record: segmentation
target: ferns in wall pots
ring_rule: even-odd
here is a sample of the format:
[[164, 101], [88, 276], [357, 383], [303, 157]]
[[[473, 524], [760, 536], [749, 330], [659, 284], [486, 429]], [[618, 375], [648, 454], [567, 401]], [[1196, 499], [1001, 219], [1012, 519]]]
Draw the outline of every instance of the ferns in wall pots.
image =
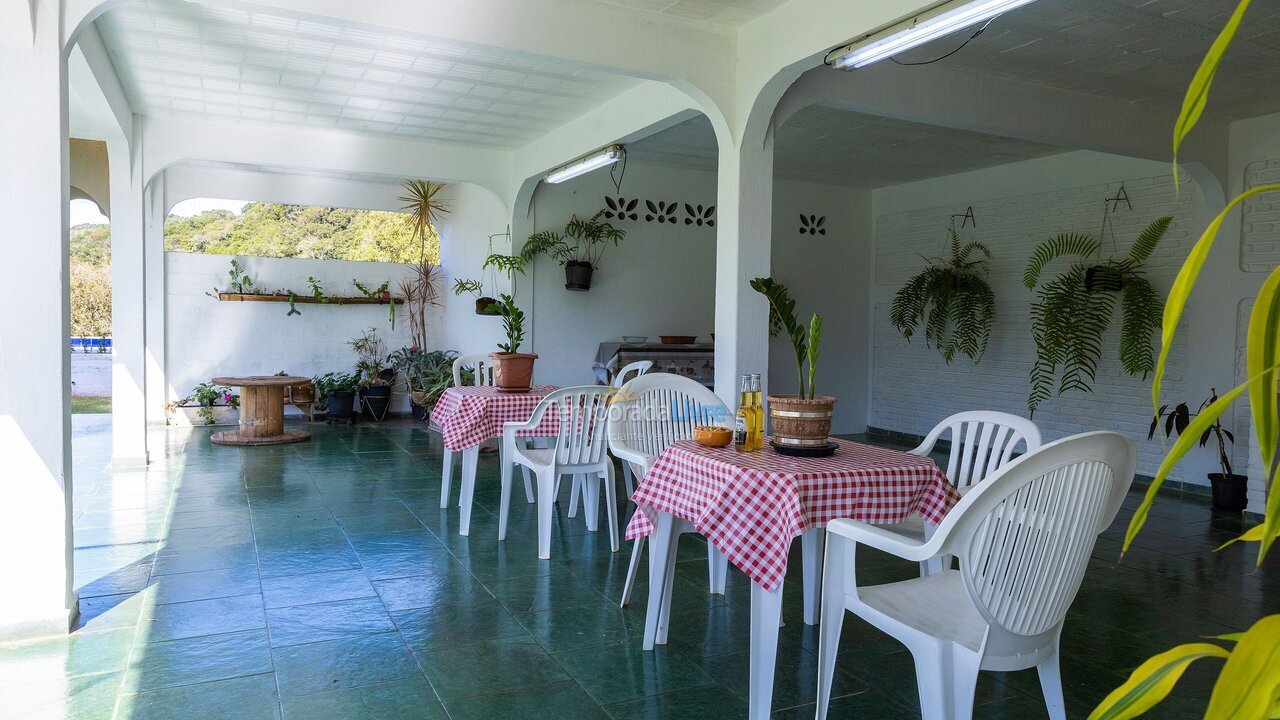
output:
[[985, 351], [995, 315], [995, 295], [986, 280], [990, 256], [989, 250], [982, 243], [972, 242], [963, 245], [953, 227], [950, 233], [950, 259], [931, 258], [924, 270], [910, 279], [896, 294], [891, 308], [890, 323], [909, 341], [923, 323], [926, 346], [936, 347], [948, 364], [958, 352], [978, 362]]
[[[1126, 257], [1089, 262], [1099, 254], [1099, 241], [1086, 233], [1067, 233], [1050, 238], [1037, 247], [1023, 276], [1025, 287], [1039, 292], [1030, 312], [1037, 357], [1031, 371], [1031, 390], [1027, 408], [1033, 415], [1039, 404], [1056, 393], [1060, 395], [1071, 390], [1090, 392], [1103, 349], [1103, 337], [1110, 326], [1118, 302], [1121, 312], [1121, 333], [1119, 358], [1126, 373], [1146, 377], [1155, 367], [1151, 336], [1161, 327], [1162, 300], [1144, 275], [1142, 266], [1168, 230], [1173, 218], [1161, 217], [1145, 227]], [[1050, 262], [1068, 256], [1078, 260], [1058, 276], [1041, 284], [1041, 273]]]

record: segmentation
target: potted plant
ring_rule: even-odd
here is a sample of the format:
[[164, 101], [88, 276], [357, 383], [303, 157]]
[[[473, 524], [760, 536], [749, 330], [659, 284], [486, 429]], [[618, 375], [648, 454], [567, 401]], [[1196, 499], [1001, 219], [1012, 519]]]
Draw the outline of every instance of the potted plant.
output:
[[459, 278], [455, 280], [453, 291], [455, 295], [461, 295], [467, 293], [473, 296], [475, 303], [475, 312], [479, 315], [497, 315], [491, 308], [497, 303], [496, 299], [485, 294], [482, 280]]
[[206, 381], [195, 386], [191, 394], [166, 405], [169, 424], [176, 425], [233, 425], [238, 423], [239, 396], [229, 389]]
[[[924, 270], [910, 279], [895, 295], [890, 315], [891, 324], [909, 341], [920, 324], [924, 323], [926, 345], [938, 348], [946, 362], [950, 363], [957, 351], [978, 362], [986, 349], [995, 315], [995, 295], [986, 279], [991, 254], [983, 243], [970, 242], [962, 246], [958, 235], [953, 227], [950, 231], [950, 260], [939, 258], [926, 259], [927, 265]], [[974, 252], [981, 253], [978, 259], [969, 259]]]
[[440, 306], [441, 281], [444, 273], [439, 266], [424, 258], [412, 265], [414, 273], [411, 278], [401, 281], [399, 286], [409, 318], [412, 347], [422, 350], [427, 348], [427, 309]]
[[435, 404], [446, 389], [453, 385], [452, 366], [459, 353], [453, 351], [436, 351], [426, 352], [413, 348], [402, 348], [390, 355], [390, 360], [397, 371], [404, 379], [410, 400], [413, 420], [422, 421], [428, 419]]
[[1144, 228], [1125, 258], [1099, 259], [1100, 242], [1088, 234], [1068, 233], [1048, 239], [1035, 250], [1022, 280], [1028, 289], [1036, 289], [1043, 267], [1059, 257], [1074, 256], [1081, 259], [1055, 278], [1041, 286], [1030, 313], [1037, 358], [1031, 369], [1032, 390], [1027, 403], [1032, 416], [1039, 403], [1053, 395], [1053, 380], [1061, 371], [1056, 394], [1075, 389], [1090, 393], [1105, 334], [1111, 324], [1118, 293], [1122, 311], [1121, 336], [1119, 354], [1123, 369], [1132, 376], [1141, 373], [1143, 378], [1155, 368], [1151, 337], [1162, 325], [1161, 297], [1142, 273], [1142, 263], [1152, 254], [1173, 220], [1163, 216]]
[[493, 375], [494, 383], [500, 392], [516, 393], [529, 392], [534, 363], [537, 358], [536, 354], [518, 352], [523, 338], [524, 313], [516, 306], [513, 298], [507, 294], [502, 294], [498, 303], [493, 306], [494, 313], [501, 317], [508, 342], [497, 345], [501, 351], [489, 354], [494, 366]]
[[359, 386], [359, 379], [353, 374], [329, 372], [323, 375], [319, 375], [312, 378], [312, 383], [316, 390], [316, 401], [325, 404], [327, 408], [327, 416], [331, 419], [350, 419], [354, 414], [354, 403], [355, 393]]
[[[787, 288], [769, 277], [753, 279], [750, 284], [753, 289], [765, 296], [770, 305], [770, 335], [775, 336], [780, 332], [785, 332], [793, 348], [797, 365], [798, 394], [794, 395], [768, 395], [769, 411], [775, 444], [799, 448], [827, 448], [833, 409], [836, 402], [834, 397], [816, 394], [815, 375], [821, 340], [822, 317], [818, 313], [813, 314], [807, 331], [798, 321], [794, 312], [795, 302], [789, 295]], [[808, 364], [807, 377], [805, 370], [806, 360]]]
[[625, 236], [625, 231], [601, 220], [602, 210], [584, 221], [574, 215], [566, 225], [562, 234], [548, 229], [530, 236], [521, 250], [519, 257], [526, 262], [544, 253], [556, 259], [566, 269], [566, 289], [576, 291], [589, 291], [593, 273], [606, 247], [611, 243], [616, 246]]
[[[1248, 476], [1234, 474], [1227, 450], [1227, 442], [1234, 443], [1234, 435], [1222, 426], [1220, 415], [1199, 437], [1199, 447], [1205, 447], [1212, 436], [1215, 440], [1221, 473], [1209, 473], [1213, 503], [1216, 507], [1233, 511], [1243, 511], [1247, 506]], [[1196, 413], [1190, 413], [1188, 403], [1183, 402], [1171, 409], [1166, 404], [1160, 407], [1149, 428], [1148, 439], [1152, 439], [1157, 430], [1160, 420], [1164, 419], [1164, 431], [1167, 439], [1175, 433], [1181, 435], [1190, 424], [1192, 418], [1200, 414], [1205, 408], [1218, 401], [1216, 388], [1211, 388], [1211, 396], [1201, 403]]]
[[371, 327], [347, 343], [357, 355], [356, 374], [359, 381], [360, 402], [363, 414], [376, 421], [382, 421], [387, 413], [397, 372], [391, 367], [385, 343], [377, 334], [377, 330]]

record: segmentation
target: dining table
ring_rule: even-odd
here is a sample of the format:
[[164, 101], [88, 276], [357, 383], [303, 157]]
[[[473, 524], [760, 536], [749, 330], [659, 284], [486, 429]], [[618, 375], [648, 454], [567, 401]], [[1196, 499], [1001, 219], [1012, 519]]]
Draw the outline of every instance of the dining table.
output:
[[302, 442], [311, 439], [311, 432], [304, 430], [288, 429], [284, 427], [284, 395], [287, 388], [310, 383], [310, 378], [284, 375], [216, 377], [211, 380], [213, 384], [240, 388], [238, 429], [218, 432], [210, 437], [211, 442], [221, 445], [234, 446], [260, 446]]
[[819, 582], [826, 524], [833, 519], [848, 518], [879, 525], [897, 524], [916, 514], [935, 527], [960, 497], [953, 485], [930, 458], [898, 450], [833, 438], [834, 453], [826, 457], [798, 457], [780, 454], [768, 444], [754, 453], [702, 446], [690, 440], [678, 441], [665, 449], [645, 475], [632, 498], [638, 508], [627, 527], [627, 539], [649, 536], [650, 582], [643, 646], [646, 651], [667, 642], [677, 538], [681, 532], [698, 532], [751, 580], [749, 686], [749, 718], [767, 718], [770, 712], [784, 580], [790, 547], [796, 536], [802, 539], [804, 622], [811, 625], [819, 621]]
[[[460, 491], [460, 506], [459, 535], [469, 536], [470, 518], [480, 447], [488, 439], [501, 438], [504, 422], [527, 422], [537, 405], [547, 395], [559, 389], [553, 385], [539, 385], [531, 387], [527, 392], [508, 392], [491, 385], [477, 386], [449, 387], [440, 397], [430, 414], [430, 425], [440, 431], [446, 449], [462, 453], [462, 479]], [[557, 434], [559, 425], [557, 413], [548, 413], [543, 422], [533, 429], [517, 432], [518, 437], [551, 437]], [[443, 482], [442, 497], [447, 497], [451, 477], [444, 477]]]

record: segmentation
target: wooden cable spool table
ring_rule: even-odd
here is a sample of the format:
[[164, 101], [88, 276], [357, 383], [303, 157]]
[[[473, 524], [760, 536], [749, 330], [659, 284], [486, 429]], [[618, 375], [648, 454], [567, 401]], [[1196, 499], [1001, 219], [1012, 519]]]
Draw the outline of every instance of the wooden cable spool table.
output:
[[272, 445], [307, 441], [312, 437], [309, 431], [285, 429], [283, 425], [284, 393], [286, 388], [311, 382], [308, 377], [274, 376], [219, 377], [211, 379], [214, 384], [241, 388], [240, 401], [240, 416], [238, 429], [219, 432], [211, 436], [211, 441], [216, 444], [238, 446]]

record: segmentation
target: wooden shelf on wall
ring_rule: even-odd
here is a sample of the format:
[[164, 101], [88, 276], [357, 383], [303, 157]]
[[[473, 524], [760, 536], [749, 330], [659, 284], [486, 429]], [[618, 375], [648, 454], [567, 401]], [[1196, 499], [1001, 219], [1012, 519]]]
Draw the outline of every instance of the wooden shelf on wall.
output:
[[[384, 305], [393, 303], [399, 305], [404, 303], [403, 298], [372, 298], [360, 296], [346, 297], [326, 297], [324, 301], [309, 295], [295, 295], [294, 304], [366, 305]], [[285, 303], [289, 302], [289, 296], [285, 294], [256, 294], [220, 292], [217, 297], [221, 301], [256, 302], [272, 302]]]

